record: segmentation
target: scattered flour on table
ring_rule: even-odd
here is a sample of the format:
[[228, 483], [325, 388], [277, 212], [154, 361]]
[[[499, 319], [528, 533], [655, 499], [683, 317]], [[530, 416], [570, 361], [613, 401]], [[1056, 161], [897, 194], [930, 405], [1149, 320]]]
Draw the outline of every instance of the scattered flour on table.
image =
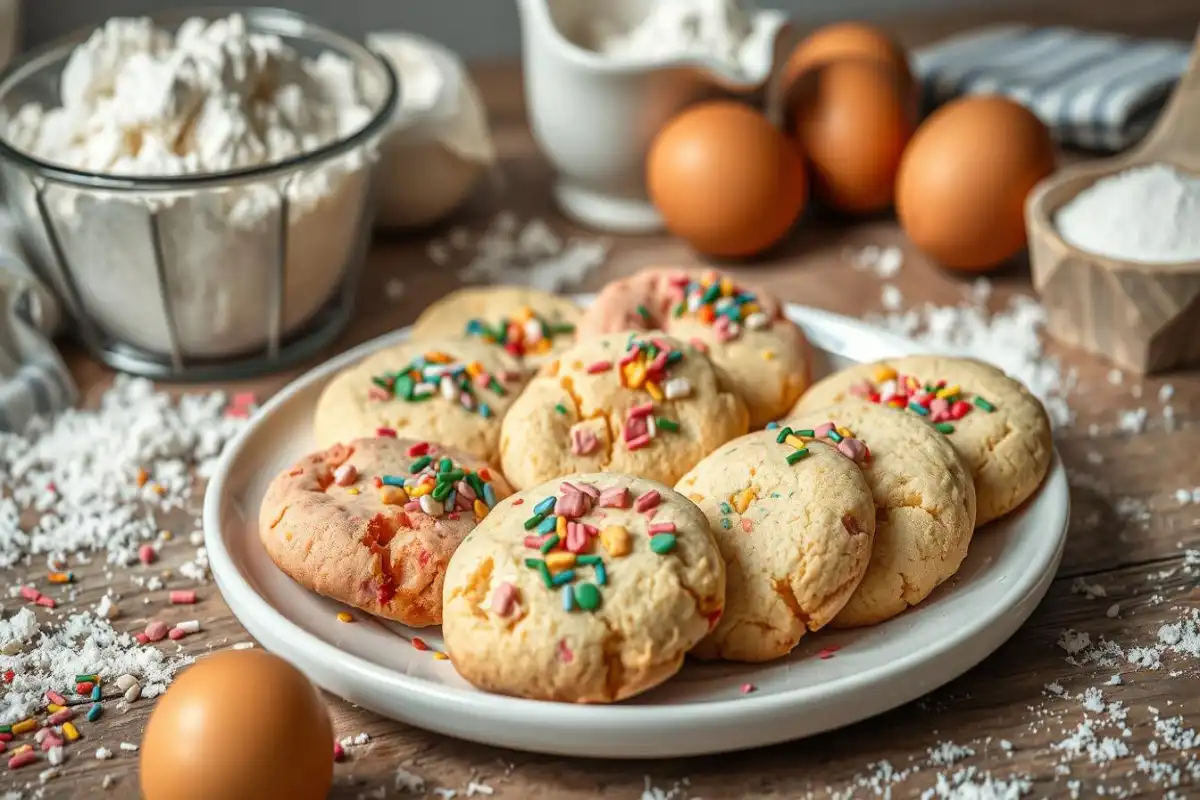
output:
[[896, 246], [890, 246], [882, 247], [874, 245], [870, 245], [857, 249], [847, 250], [843, 255], [856, 270], [871, 272], [881, 279], [889, 280], [899, 274], [904, 262], [903, 250]]
[[522, 223], [513, 212], [502, 212], [494, 217], [482, 234], [474, 235], [464, 228], [455, 228], [446, 238], [431, 242], [427, 251], [431, 260], [438, 266], [456, 265], [461, 280], [470, 283], [494, 283], [524, 285], [550, 292], [568, 290], [579, 286], [591, 271], [603, 264], [608, 257], [609, 243], [602, 239], [573, 238], [565, 240], [543, 220], [535, 219]]

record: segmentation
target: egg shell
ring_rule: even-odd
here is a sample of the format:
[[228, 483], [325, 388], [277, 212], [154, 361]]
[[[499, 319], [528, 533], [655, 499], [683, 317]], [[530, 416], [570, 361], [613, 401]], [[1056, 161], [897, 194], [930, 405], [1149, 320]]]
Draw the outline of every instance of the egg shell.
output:
[[837, 210], [854, 214], [867, 214], [884, 210], [892, 205], [897, 171], [902, 155], [915, 127], [916, 104], [905, 92], [895, 73], [875, 62], [851, 59], [826, 64], [806, 72], [796, 81], [787, 98], [792, 132], [810, 163], [814, 192], [821, 200]]
[[841, 22], [822, 27], [807, 36], [793, 49], [783, 69], [781, 84], [786, 88], [791, 85], [797, 77], [807, 71], [825, 63], [848, 59], [871, 61], [894, 71], [898, 77], [901, 86], [916, 102], [916, 84], [904, 49], [888, 35], [877, 28], [857, 22]]
[[182, 672], [157, 703], [150, 718], [140, 750], [140, 783], [145, 800], [258, 800], [272, 796], [294, 800], [324, 800], [330, 789], [333, 772], [332, 728], [326, 707], [316, 688], [299, 671], [281, 659], [262, 650], [224, 651], [203, 658]]
[[916, 246], [944, 266], [976, 272], [998, 266], [1020, 252], [1027, 242], [1024, 209], [1027, 197], [1036, 184], [1054, 170], [1056, 154], [1050, 131], [1033, 113], [1017, 103], [1001, 97], [968, 97], [949, 103], [933, 113], [917, 131], [903, 157], [897, 180], [897, 214], [901, 225]]
[[757, 110], [735, 101], [711, 101], [687, 110], [669, 122], [653, 141], [647, 157], [647, 190], [670, 231], [701, 252], [715, 257], [735, 258], [748, 257], [765, 250], [784, 237], [803, 210], [808, 190], [803, 160], [793, 144]]

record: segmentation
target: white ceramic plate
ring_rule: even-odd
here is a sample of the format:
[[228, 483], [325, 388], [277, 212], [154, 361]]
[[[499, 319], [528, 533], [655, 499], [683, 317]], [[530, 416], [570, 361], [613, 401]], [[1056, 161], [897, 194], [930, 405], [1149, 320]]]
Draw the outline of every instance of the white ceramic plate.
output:
[[[576, 756], [635, 758], [683, 756], [742, 749], [803, 737], [856, 722], [908, 702], [963, 674], [1000, 646], [1028, 618], [1049, 587], [1061, 557], [1070, 512], [1066, 474], [1057, 455], [1041, 490], [1020, 511], [978, 532], [959, 574], [914, 611], [870, 629], [810, 635], [787, 659], [758, 666], [688, 663], [676, 678], [648, 693], [614, 706], [578, 706], [494, 696], [477, 691], [459, 677], [450, 663], [412, 646], [414, 635], [436, 650], [443, 646], [437, 629], [417, 630], [356, 614], [356, 624], [339, 623], [334, 615], [344, 607], [299, 587], [276, 568], [261, 547], [256, 530], [257, 511], [269, 480], [313, 447], [311, 419], [319, 393], [330, 377], [373, 351], [407, 338], [404, 329], [354, 348], [306, 374], [277, 394], [230, 446], [208, 488], [204, 510], [205, 541], [216, 582], [237, 618], [263, 645], [300, 667], [319, 685], [353, 703], [410, 724], [460, 738], [524, 750]], [[791, 305], [787, 314], [803, 327], [818, 352], [817, 376], [851, 363], [914, 352], [919, 346], [848, 318]], [[743, 695], [742, 685], [753, 684], [754, 691]]]

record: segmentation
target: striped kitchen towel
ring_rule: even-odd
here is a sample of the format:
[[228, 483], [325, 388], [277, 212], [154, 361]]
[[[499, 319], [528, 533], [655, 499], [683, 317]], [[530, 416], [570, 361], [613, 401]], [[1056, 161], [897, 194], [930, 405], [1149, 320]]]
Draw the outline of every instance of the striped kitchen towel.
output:
[[13, 218], [5, 211], [0, 211], [0, 431], [22, 433], [34, 416], [45, 415], [73, 405], [77, 395], [71, 377], [50, 339], [61, 321], [60, 308], [55, 297], [30, 269], [22, 251]]
[[926, 108], [964, 94], [1004, 94], [1034, 110], [1062, 144], [1098, 150], [1120, 151], [1139, 141], [1148, 132], [1188, 61], [1191, 45], [1167, 40], [1140, 40], [1112, 34], [1094, 33], [1068, 28], [1008, 25], [983, 28], [913, 52], [913, 67], [922, 84]]

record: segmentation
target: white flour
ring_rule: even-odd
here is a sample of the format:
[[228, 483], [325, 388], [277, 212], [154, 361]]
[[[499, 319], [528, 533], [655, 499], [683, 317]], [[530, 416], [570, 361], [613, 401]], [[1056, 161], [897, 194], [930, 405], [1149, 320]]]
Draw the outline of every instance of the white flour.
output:
[[1146, 263], [1173, 263], [1200, 260], [1200, 179], [1186, 174], [1166, 165], [1158, 164], [1128, 170], [1095, 183], [1058, 211], [1054, 221], [1059, 232], [1066, 241], [1084, 250], [1113, 258]]
[[[352, 62], [332, 53], [305, 58], [276, 36], [250, 32], [240, 15], [210, 22], [191, 18], [173, 36], [146, 19], [113, 18], [73, 51], [60, 79], [61, 107], [23, 106], [5, 131], [14, 145], [42, 159], [86, 171], [123, 176], [177, 176], [222, 172], [276, 163], [313, 151], [360, 130], [374, 113]], [[105, 331], [129, 343], [161, 353], [169, 334], [159, 295], [148, 217], [151, 208], [160, 214], [168, 287], [183, 351], [196, 356], [218, 356], [264, 346], [267, 334], [266, 302], [277, 251], [282, 190], [291, 202], [283, 328], [290, 331], [305, 321], [335, 290], [353, 241], [366, 192], [371, 154], [367, 148], [288, 174], [278, 184], [261, 182], [230, 190], [189, 190], [169, 194], [84, 192], [53, 184], [47, 194], [52, 217], [89, 309]], [[23, 179], [15, 181], [16, 204], [34, 231], [42, 232], [30, 185]], [[34, 243], [44, 261], [51, 262], [47, 241], [36, 235]]]
[[742, 0], [661, 0], [653, 4], [649, 14], [638, 24], [631, 28], [624, 28], [607, 19], [600, 18], [595, 21], [591, 37], [597, 50], [612, 57], [624, 59], [666, 59], [684, 56], [706, 56], [734, 69], [742, 69], [746, 45], [753, 33], [753, 14]]

